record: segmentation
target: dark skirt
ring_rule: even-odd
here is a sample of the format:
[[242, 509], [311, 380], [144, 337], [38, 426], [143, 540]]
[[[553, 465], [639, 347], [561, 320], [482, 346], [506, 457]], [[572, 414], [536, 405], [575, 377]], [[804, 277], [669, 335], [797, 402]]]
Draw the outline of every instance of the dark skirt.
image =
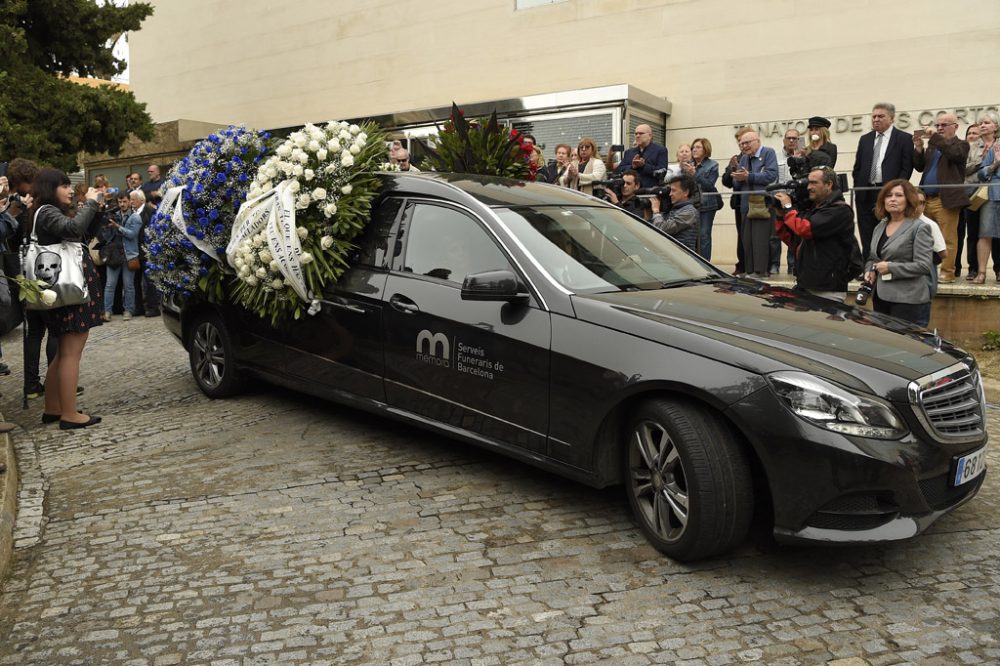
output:
[[103, 292], [98, 272], [88, 252], [83, 252], [83, 269], [88, 288], [89, 300], [85, 303], [74, 306], [68, 306], [40, 312], [50, 335], [56, 338], [64, 333], [82, 333], [102, 324], [103, 302]]

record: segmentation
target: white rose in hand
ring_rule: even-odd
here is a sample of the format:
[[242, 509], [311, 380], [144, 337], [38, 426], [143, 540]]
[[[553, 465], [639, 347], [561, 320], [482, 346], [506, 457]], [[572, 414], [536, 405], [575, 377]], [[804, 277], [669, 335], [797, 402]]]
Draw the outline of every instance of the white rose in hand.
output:
[[40, 300], [42, 304], [47, 305], [51, 305], [55, 303], [57, 298], [57, 295], [55, 291], [49, 289], [45, 289], [40, 292]]

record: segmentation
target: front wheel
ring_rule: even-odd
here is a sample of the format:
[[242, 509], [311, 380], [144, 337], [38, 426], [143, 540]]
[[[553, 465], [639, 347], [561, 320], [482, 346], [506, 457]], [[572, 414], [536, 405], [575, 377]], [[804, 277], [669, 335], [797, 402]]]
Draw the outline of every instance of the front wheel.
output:
[[189, 358], [192, 374], [201, 391], [207, 396], [214, 399], [228, 397], [237, 393], [240, 387], [239, 375], [236, 369], [233, 345], [228, 331], [221, 317], [214, 313], [206, 313], [199, 316], [192, 327], [189, 349]]
[[678, 561], [698, 560], [728, 551], [744, 539], [749, 529], [753, 512], [752, 476], [746, 456], [730, 430], [708, 408], [670, 399], [658, 399], [645, 402], [636, 411], [626, 432], [628, 439], [625, 449], [626, 490], [633, 513], [646, 537], [658, 550]]

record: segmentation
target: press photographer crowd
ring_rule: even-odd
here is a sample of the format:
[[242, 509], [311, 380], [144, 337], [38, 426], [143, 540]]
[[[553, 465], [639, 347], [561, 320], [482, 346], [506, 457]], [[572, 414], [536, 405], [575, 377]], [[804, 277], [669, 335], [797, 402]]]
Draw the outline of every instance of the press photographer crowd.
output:
[[[987, 110], [959, 137], [957, 116], [942, 112], [931, 125], [910, 133], [894, 127], [895, 106], [880, 102], [871, 109], [871, 130], [860, 138], [850, 183], [853, 205], [848, 201], [848, 174], [836, 172], [838, 149], [830, 140], [830, 121], [820, 116], [810, 117], [805, 135], [792, 128], [785, 133], [780, 152], [762, 145], [757, 132], [747, 126], [734, 133], [738, 151], [720, 168], [708, 138], [697, 138], [676, 148], [676, 162], [668, 162], [668, 149], [654, 142], [650, 126], [637, 126], [633, 146], [613, 145], [603, 158], [594, 139], [582, 137], [576, 147], [561, 143], [554, 147], [554, 160], [548, 163], [533, 136], [524, 135], [537, 180], [591, 194], [640, 217], [709, 261], [712, 257], [712, 234], [715, 217], [728, 203], [736, 222], [737, 277], [767, 278], [780, 272], [783, 254], [787, 273], [795, 276], [797, 289], [844, 303], [850, 281], [860, 280], [856, 303], [911, 322], [927, 327], [938, 285], [963, 278], [973, 285], [985, 285], [991, 258], [993, 278], [1000, 284], [1000, 145], [997, 141], [1000, 117]], [[90, 329], [112, 321], [118, 311], [125, 322], [138, 315], [159, 316], [159, 298], [146, 274], [142, 239], [164, 191], [159, 165], [149, 165], [146, 176], [131, 172], [120, 189], [98, 174], [91, 185], [74, 185], [66, 173], [19, 158], [0, 163], [0, 239], [5, 280], [0, 280], [0, 334], [8, 334], [23, 323], [23, 402], [44, 398], [42, 421], [72, 430], [100, 423], [100, 417], [77, 411], [79, 366]], [[389, 160], [401, 171], [418, 171], [406, 149], [397, 140], [389, 147]], [[43, 380], [39, 372], [43, 340], [48, 366]], [[921, 174], [919, 188], [909, 182], [914, 170]], [[11, 375], [10, 368], [0, 362], [0, 375]], [[15, 426], [0, 422], [0, 433]], [[719, 179], [732, 194], [718, 189]]]

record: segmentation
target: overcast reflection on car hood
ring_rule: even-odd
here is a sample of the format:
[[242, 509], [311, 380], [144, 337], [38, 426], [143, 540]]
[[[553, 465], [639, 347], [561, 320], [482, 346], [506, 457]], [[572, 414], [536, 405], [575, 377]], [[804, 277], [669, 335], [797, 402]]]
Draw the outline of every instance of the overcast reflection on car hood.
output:
[[[649, 338], [647, 327], [645, 335], [629, 324], [629, 319], [611, 315], [611, 310], [657, 321], [742, 348], [752, 347], [755, 351], [780, 361], [814, 372], [817, 363], [830, 368], [845, 383], [851, 384], [849, 365], [869, 366], [894, 375], [915, 379], [949, 366], [966, 356], [964, 352], [924, 331], [861, 309], [839, 307], [834, 303], [785, 288], [746, 281], [733, 280], [714, 284], [697, 284], [678, 288], [573, 296], [579, 318]], [[669, 343], [669, 334], [660, 340]]]

